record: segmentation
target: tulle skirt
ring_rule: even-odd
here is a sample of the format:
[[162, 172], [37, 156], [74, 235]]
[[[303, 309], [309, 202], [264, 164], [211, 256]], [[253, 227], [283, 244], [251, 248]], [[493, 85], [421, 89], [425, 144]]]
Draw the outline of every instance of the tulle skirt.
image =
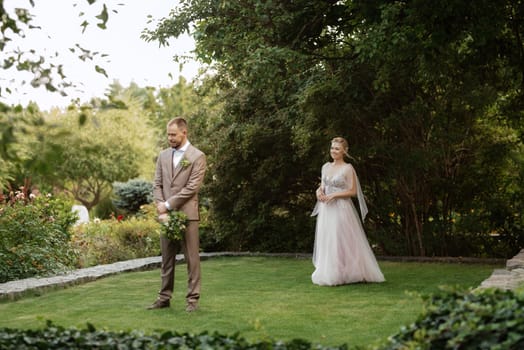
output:
[[326, 285], [330, 286], [360, 282], [381, 282], [385, 280], [365, 235], [360, 219], [351, 199], [339, 199], [329, 203], [317, 203], [313, 215], [318, 214], [317, 218], [314, 249], [313, 254], [313, 263], [315, 270], [312, 275], [312, 282], [319, 285]]

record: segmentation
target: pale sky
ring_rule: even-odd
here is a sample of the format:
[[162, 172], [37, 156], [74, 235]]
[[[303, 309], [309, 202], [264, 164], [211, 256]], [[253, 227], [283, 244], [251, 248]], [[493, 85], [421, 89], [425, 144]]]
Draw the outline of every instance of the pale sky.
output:
[[[63, 97], [57, 93], [49, 93], [42, 87], [36, 89], [27, 84], [23, 87], [19, 84], [22, 80], [31, 81], [31, 74], [11, 70], [2, 72], [0, 86], [5, 87], [9, 86], [13, 92], [9, 95], [2, 91], [1, 101], [8, 104], [21, 104], [25, 107], [30, 100], [36, 102], [43, 111], [53, 107], [66, 107], [73, 98], [80, 98], [80, 102], [87, 102], [93, 97], [103, 97], [108, 87], [116, 79], [125, 87], [132, 81], [140, 86], [167, 87], [176, 84], [180, 75], [190, 80], [197, 76], [199, 65], [195, 62], [186, 63], [180, 72], [180, 64], [172, 60], [175, 54], [183, 54], [190, 55], [194, 47], [194, 40], [188, 36], [170, 41], [170, 46], [160, 48], [157, 42], [146, 42], [140, 38], [142, 30], [147, 27], [153, 30], [157, 20], [168, 16], [171, 9], [176, 5], [178, 1], [156, 0], [112, 0], [98, 1], [89, 6], [86, 0], [35, 0], [35, 8], [31, 7], [28, 0], [4, 0], [4, 6], [9, 13], [15, 7], [28, 8], [34, 16], [32, 24], [40, 26], [42, 30], [31, 30], [26, 33], [26, 38], [12, 43], [6, 48], [5, 53], [17, 48], [24, 50], [34, 49], [46, 57], [53, 57], [56, 51], [60, 54], [53, 62], [63, 64], [67, 79], [78, 86], [66, 90], [69, 96]], [[108, 78], [96, 72], [93, 61], [83, 62], [68, 50], [78, 44], [84, 48], [93, 51], [108, 54], [108, 57], [97, 59], [96, 63], [106, 70]], [[108, 8], [109, 16], [106, 31], [95, 26], [100, 21], [94, 17], [101, 12], [104, 2]], [[90, 23], [83, 35], [81, 24], [85, 18]], [[152, 24], [148, 24], [148, 14], [155, 20]], [[83, 16], [79, 17], [80, 12], [85, 12]]]

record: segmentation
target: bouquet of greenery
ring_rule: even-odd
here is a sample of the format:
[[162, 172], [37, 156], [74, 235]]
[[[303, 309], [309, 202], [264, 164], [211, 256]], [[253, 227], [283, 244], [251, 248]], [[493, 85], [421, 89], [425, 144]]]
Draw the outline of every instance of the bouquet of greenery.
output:
[[183, 239], [185, 231], [187, 227], [188, 217], [184, 212], [180, 211], [171, 211], [163, 217], [165, 218], [161, 218], [162, 228], [160, 233], [170, 240], [178, 241]]

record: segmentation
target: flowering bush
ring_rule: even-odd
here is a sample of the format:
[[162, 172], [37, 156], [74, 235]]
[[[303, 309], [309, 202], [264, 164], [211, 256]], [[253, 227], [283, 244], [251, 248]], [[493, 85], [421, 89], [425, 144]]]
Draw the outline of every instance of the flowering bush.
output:
[[47, 195], [33, 196], [29, 197], [22, 192], [16, 192], [11, 194], [0, 203], [0, 282], [2, 282], [36, 276], [43, 276], [57, 273], [72, 268], [76, 260], [75, 254], [69, 245], [70, 239], [70, 230], [77, 219], [77, 214], [71, 211], [71, 203], [65, 200]]
[[127, 219], [117, 217], [109, 220], [101, 220], [96, 218], [92, 221], [75, 227], [72, 239], [72, 245], [78, 254], [77, 267], [81, 268], [120, 261], [158, 255], [160, 251], [159, 240], [160, 229], [155, 219], [148, 217], [131, 217]]
[[161, 234], [171, 240], [178, 241], [183, 239], [185, 231], [187, 227], [188, 218], [186, 214], [181, 211], [170, 211], [167, 217], [167, 221], [162, 222]]

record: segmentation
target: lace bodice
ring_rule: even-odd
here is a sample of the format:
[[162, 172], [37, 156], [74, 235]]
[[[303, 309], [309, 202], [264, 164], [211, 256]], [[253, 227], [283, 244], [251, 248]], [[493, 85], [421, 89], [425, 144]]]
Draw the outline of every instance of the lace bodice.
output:
[[348, 170], [349, 165], [337, 169], [333, 169], [331, 164], [326, 164], [322, 172], [322, 182], [324, 186], [324, 191], [326, 194], [343, 191], [349, 189], [351, 185], [350, 181], [351, 177], [347, 176]]
[[[362, 220], [364, 220], [368, 211], [364, 196], [358, 178], [352, 165], [348, 163], [340, 167], [334, 167], [332, 163], [325, 163], [322, 168], [321, 175], [323, 189], [325, 194], [329, 194], [346, 190], [356, 186], [358, 200], [361, 212]], [[312, 213], [313, 216], [318, 214], [319, 206], [319, 202], [317, 202]], [[354, 180], [356, 184], [352, 184]], [[349, 196], [348, 198], [345, 200], [349, 200]]]

